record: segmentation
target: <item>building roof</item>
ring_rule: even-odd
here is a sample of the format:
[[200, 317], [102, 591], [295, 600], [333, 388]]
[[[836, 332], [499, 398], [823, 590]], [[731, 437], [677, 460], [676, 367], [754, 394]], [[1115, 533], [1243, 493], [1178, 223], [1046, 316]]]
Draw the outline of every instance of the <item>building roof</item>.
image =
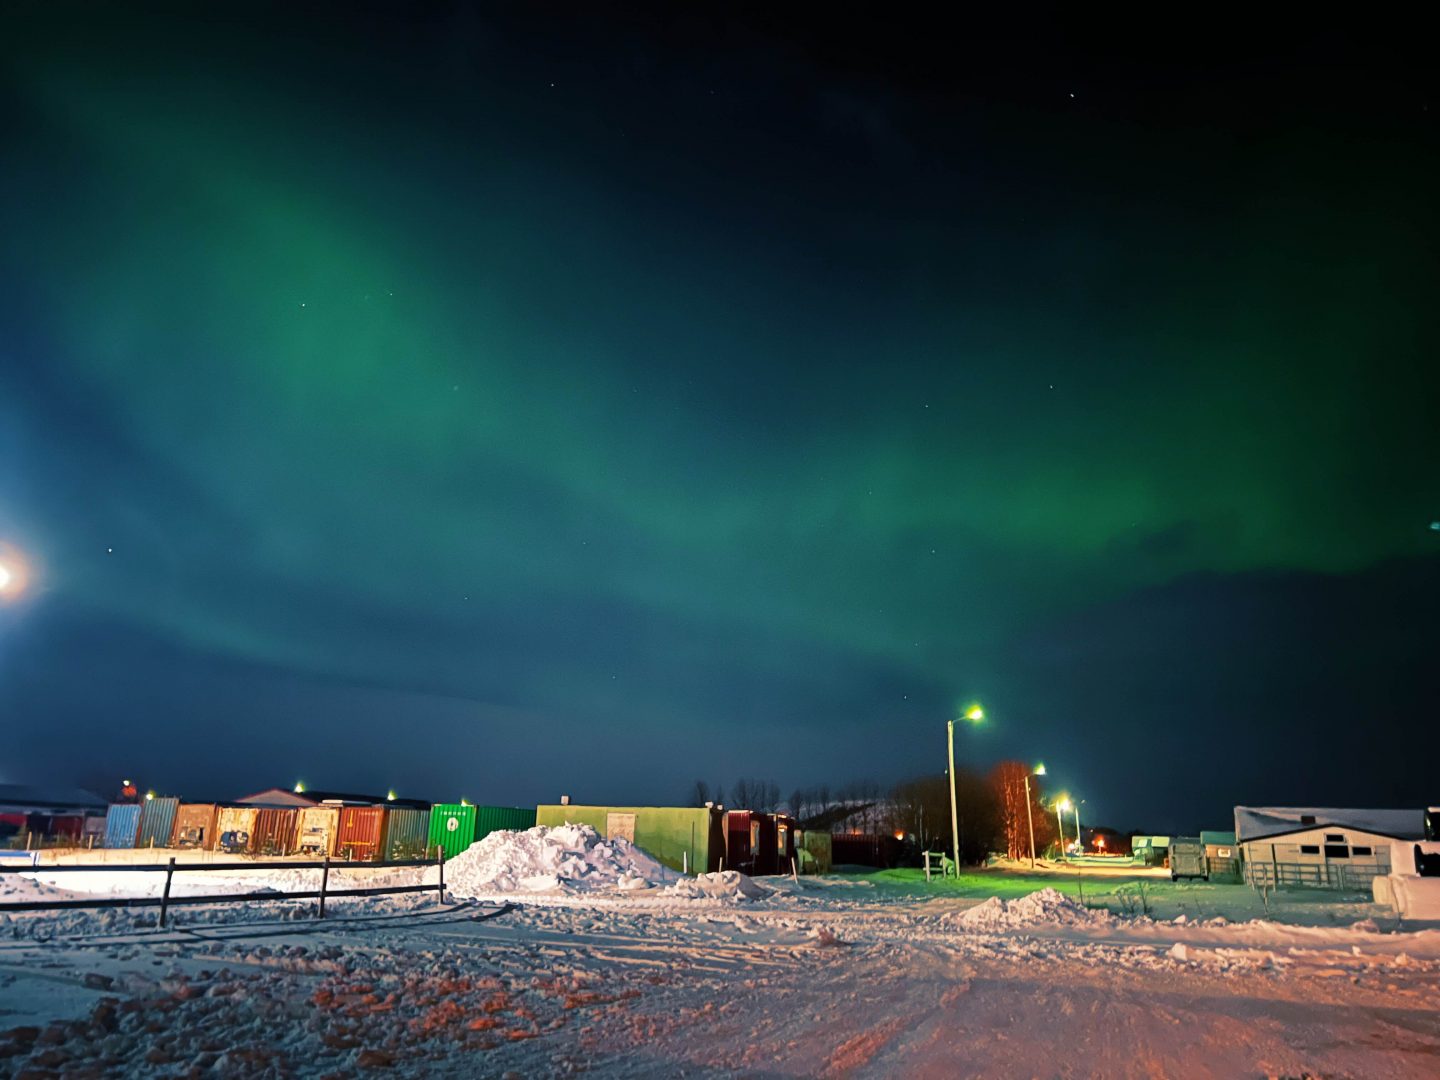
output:
[[1242, 843], [1325, 827], [1346, 828], [1400, 840], [1423, 840], [1423, 812], [1419, 809], [1379, 809], [1248, 807], [1237, 806], [1234, 811], [1236, 840]]
[[236, 799], [234, 804], [265, 807], [310, 807], [327, 803], [360, 806], [385, 805], [399, 807], [429, 809], [432, 804], [422, 800], [396, 798], [390, 799], [384, 795], [348, 793], [307, 789], [303, 793], [283, 788], [271, 788], [263, 791]]
[[88, 810], [104, 810], [108, 804], [105, 798], [90, 791], [76, 787], [0, 784], [0, 806], [14, 812], [74, 812]]

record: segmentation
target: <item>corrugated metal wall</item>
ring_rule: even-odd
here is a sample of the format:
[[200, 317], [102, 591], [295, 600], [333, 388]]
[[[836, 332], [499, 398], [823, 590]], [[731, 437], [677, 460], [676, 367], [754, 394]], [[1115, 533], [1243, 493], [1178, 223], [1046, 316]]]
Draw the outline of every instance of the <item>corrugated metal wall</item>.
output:
[[295, 848], [298, 814], [294, 808], [264, 808], [259, 810], [254, 819], [251, 849], [256, 855], [277, 856], [290, 854]]
[[386, 811], [384, 807], [361, 807], [347, 806], [340, 809], [338, 828], [334, 848], [337, 857], [357, 861], [374, 861], [379, 857], [385, 822]]
[[446, 858], [452, 858], [468, 848], [474, 840], [476, 819], [476, 807], [459, 804], [436, 804], [431, 810], [428, 835], [428, 852], [433, 853], [437, 847], [443, 849]]
[[300, 809], [296, 837], [296, 851], [321, 856], [333, 854], [339, 818], [339, 808], [332, 806], [317, 806]]
[[134, 848], [138, 833], [141, 811], [139, 804], [112, 804], [107, 811], [103, 845], [107, 848]]
[[169, 846], [179, 805], [179, 799], [172, 797], [158, 798], [148, 799], [142, 804], [139, 832], [136, 843], [136, 847], [153, 847], [164, 848]]
[[612, 816], [627, 818], [633, 825], [635, 844], [662, 864], [678, 870], [688, 867], [692, 873], [717, 870], [725, 847], [724, 815], [720, 811], [706, 808], [591, 806], [550, 804], [537, 806], [537, 824], [551, 827], [569, 823], [590, 825], [603, 835], [608, 834]]
[[385, 861], [400, 861], [424, 858], [426, 853], [431, 811], [413, 808], [390, 808], [386, 816], [386, 827], [383, 848]]
[[[223, 849], [234, 853], [249, 852], [251, 848], [258, 810], [253, 807], [221, 807], [217, 818], [216, 835], [216, 849]], [[234, 834], [234, 846], [225, 846], [226, 834]]]
[[534, 827], [536, 823], [536, 812], [534, 808], [501, 807], [495, 806], [476, 806], [476, 822], [473, 840], [478, 841], [493, 832], [502, 830], [515, 831], [523, 831]]
[[204, 804], [181, 804], [176, 815], [172, 846], [208, 850], [214, 847], [215, 831], [214, 827], [218, 809], [214, 803]]

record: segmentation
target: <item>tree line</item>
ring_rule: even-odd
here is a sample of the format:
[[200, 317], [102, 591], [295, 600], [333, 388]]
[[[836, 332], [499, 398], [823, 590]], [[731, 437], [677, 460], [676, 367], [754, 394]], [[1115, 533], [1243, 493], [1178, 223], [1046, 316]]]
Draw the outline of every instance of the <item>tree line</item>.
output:
[[[784, 809], [806, 827], [867, 833], [886, 833], [908, 838], [924, 850], [953, 852], [949, 783], [945, 774], [931, 774], [898, 783], [887, 790], [874, 780], [859, 780], [833, 787], [827, 784], [795, 789], [782, 801], [780, 785], [770, 779], [740, 778], [727, 788], [697, 780], [691, 793], [690, 805], [714, 804], [769, 813]], [[992, 853], [1002, 853], [1013, 859], [1028, 858], [1032, 825], [1036, 855], [1044, 854], [1058, 840], [1054, 812], [1045, 802], [1042, 777], [1033, 776], [1029, 765], [1018, 761], [1003, 761], [984, 772], [964, 767], [956, 769], [956, 813], [961, 861], [980, 864]], [[1028, 777], [1029, 814], [1025, 806]]]

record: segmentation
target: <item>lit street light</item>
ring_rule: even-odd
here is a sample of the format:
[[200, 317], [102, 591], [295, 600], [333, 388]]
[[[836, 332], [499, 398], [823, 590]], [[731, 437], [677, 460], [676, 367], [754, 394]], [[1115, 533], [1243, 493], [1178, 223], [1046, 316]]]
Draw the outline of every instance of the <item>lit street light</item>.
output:
[[[954, 754], [954, 729], [955, 719], [947, 721], [947, 732], [950, 796], [952, 823], [952, 838], [955, 863], [955, 871], [958, 879], [960, 860], [960, 846], [956, 789]], [[976, 724], [984, 720], [984, 710], [978, 704], [971, 706], [962, 718]]]
[[1030, 775], [1046, 775], [1045, 765], [1041, 763], [1025, 776], [1025, 787], [1027, 818], [1027, 823], [1029, 828], [1030, 850], [1030, 864], [1032, 871], [1035, 866], [1035, 845], [1033, 819], [1031, 804]]

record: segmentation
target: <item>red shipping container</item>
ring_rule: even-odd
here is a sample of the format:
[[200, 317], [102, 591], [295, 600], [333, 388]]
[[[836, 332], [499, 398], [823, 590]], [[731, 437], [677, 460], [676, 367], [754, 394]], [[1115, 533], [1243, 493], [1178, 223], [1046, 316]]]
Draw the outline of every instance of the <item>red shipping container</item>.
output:
[[297, 813], [296, 809], [262, 808], [257, 812], [250, 850], [255, 854], [262, 856], [280, 856], [290, 854], [294, 849], [297, 824]]
[[356, 861], [376, 861], [380, 852], [380, 842], [384, 832], [386, 807], [341, 807], [335, 851], [340, 858]]

